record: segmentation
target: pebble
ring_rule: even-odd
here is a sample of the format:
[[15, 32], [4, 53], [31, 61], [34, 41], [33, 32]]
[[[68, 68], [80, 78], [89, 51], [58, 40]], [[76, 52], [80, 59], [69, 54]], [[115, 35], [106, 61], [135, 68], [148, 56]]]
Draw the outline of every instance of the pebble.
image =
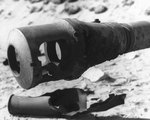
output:
[[57, 4], [61, 4], [65, 2], [65, 0], [51, 0], [52, 3]]
[[94, 11], [95, 8], [92, 6], [93, 7], [89, 7], [89, 11]]
[[124, 6], [130, 6], [134, 4], [134, 1], [132, 0], [126, 0], [122, 1], [123, 5]]
[[33, 21], [31, 21], [27, 24], [30, 25], [34, 24], [33, 23]]
[[30, 3], [34, 3], [41, 2], [43, 0], [29, 0]]
[[150, 15], [150, 8], [147, 8], [145, 11], [145, 13], [146, 15]]
[[65, 13], [66, 11], [69, 15], [78, 13], [81, 9], [78, 5], [74, 4], [67, 4], [69, 5], [65, 6]]
[[1, 15], [4, 11], [4, 9], [1, 9], [0, 12]]
[[30, 11], [30, 13], [39, 12], [44, 8], [42, 7], [33, 6]]
[[68, 0], [68, 2], [75, 2], [79, 0], [77, 0]]
[[44, 0], [43, 3], [44, 4], [46, 5], [49, 4], [50, 0]]
[[108, 8], [106, 6], [102, 5], [97, 5], [99, 6], [95, 7], [94, 12], [95, 10], [95, 14], [103, 13], [104, 12], [108, 10]]

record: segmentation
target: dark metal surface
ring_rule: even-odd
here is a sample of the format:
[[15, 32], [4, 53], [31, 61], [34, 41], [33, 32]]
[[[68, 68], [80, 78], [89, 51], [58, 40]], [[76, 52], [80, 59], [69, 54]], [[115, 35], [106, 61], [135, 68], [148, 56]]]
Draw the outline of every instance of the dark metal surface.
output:
[[33, 116], [40, 117], [38, 116], [45, 117], [51, 117], [63, 115], [71, 115], [76, 113], [77, 112], [82, 112], [82, 111], [87, 109], [87, 93], [84, 91], [80, 89], [76, 88], [70, 88], [72, 89], [57, 90], [51, 93], [47, 93], [43, 95], [36, 97], [19, 96], [13, 95], [9, 98], [8, 107], [8, 111], [13, 115], [20, 115], [29, 116]]

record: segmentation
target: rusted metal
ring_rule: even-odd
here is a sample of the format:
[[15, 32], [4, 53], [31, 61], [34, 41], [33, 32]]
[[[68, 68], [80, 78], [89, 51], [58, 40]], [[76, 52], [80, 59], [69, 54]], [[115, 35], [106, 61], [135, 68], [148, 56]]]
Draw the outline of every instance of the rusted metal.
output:
[[[125, 24], [121, 23], [105, 23], [101, 22], [101, 23], [96, 22], [92, 23], [83, 22], [76, 19], [64, 19], [56, 23], [45, 25], [24, 27], [15, 29], [10, 32], [9, 39], [8, 55], [9, 63], [11, 69], [14, 75], [18, 82], [23, 88], [28, 89], [33, 87], [43, 82], [47, 81], [63, 79], [71, 79], [79, 77], [88, 67], [92, 66], [117, 57], [118, 55], [132, 51], [133, 51], [150, 47], [150, 23], [145, 21], [141, 22]], [[46, 60], [45, 65], [38, 59], [41, 55], [39, 48], [44, 42], [44, 55], [46, 56]]]
[[20, 96], [12, 95], [9, 100], [8, 105], [8, 110], [10, 114], [17, 115], [39, 116], [53, 116], [58, 115], [60, 114], [58, 109], [49, 103], [50, 96], [36, 97], [30, 97]]
[[93, 98], [92, 100], [94, 100], [95, 99], [96, 101], [92, 103], [88, 108], [87, 103], [87, 96], [90, 94], [92, 94], [91, 91], [83, 91], [82, 89], [74, 88], [69, 88], [71, 89], [57, 90], [51, 93], [47, 93], [43, 95], [36, 97], [19, 96], [13, 95], [9, 98], [8, 106], [8, 110], [10, 114], [15, 115], [31, 116], [40, 117], [57, 117], [61, 115], [73, 116], [81, 114], [85, 114], [93, 112], [96, 112], [105, 111], [109, 109], [125, 103], [126, 94], [122, 94], [118, 95], [110, 94], [108, 98], [104, 101], [102, 103], [102, 100], [98, 100], [98, 98]]
[[54, 117], [62, 115], [73, 115], [77, 113], [78, 112], [82, 112], [86, 110], [87, 108], [87, 92], [77, 88], [69, 88], [71, 89], [57, 90], [51, 93], [47, 93], [41, 96], [35, 97], [19, 96], [13, 95], [9, 98], [8, 107], [8, 111], [13, 115], [20, 115], [33, 116], [37, 116], [37, 117], [41, 116]]

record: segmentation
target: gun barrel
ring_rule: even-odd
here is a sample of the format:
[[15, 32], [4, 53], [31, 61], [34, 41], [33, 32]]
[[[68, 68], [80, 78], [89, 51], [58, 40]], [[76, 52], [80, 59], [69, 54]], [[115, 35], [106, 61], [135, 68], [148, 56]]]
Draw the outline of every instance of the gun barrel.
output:
[[[127, 24], [123, 23], [90, 23], [84, 22], [74, 19], [66, 19], [57, 23], [45, 25], [28, 27], [19, 28], [14, 30], [10, 32], [9, 39], [10, 43], [7, 51], [10, 67], [14, 75], [18, 82], [23, 88], [28, 89], [33, 87], [43, 82], [53, 80], [64, 79], [77, 78], [89, 67], [117, 57], [118, 55], [132, 51], [133, 51], [150, 47], [150, 23], [145, 21]], [[44, 43], [44, 52], [46, 59], [45, 65], [42, 65], [41, 61], [37, 58], [41, 57], [39, 49], [40, 45]]]
[[129, 52], [146, 48], [150, 47], [150, 22], [142, 21], [139, 22], [126, 24], [120, 23], [81, 23], [83, 26], [84, 31], [87, 31], [87, 36], [85, 41], [86, 45], [87, 60], [90, 65], [90, 66], [98, 64], [103, 62], [107, 60], [113, 59], [117, 57], [119, 55]]
[[51, 105], [50, 104], [49, 102], [50, 96], [38, 97], [32, 98], [34, 97], [28, 97], [18, 96], [12, 95], [9, 100], [8, 106], [8, 110], [11, 114], [16, 115], [24, 115], [41, 116], [55, 116], [59, 114], [60, 114], [58, 110], [58, 109]]
[[133, 46], [130, 50], [130, 51], [141, 50], [139, 49], [149, 48], [150, 46], [150, 22], [145, 21], [142, 21], [138, 22], [129, 24], [131, 25], [134, 36], [134, 41]]
[[52, 117], [60, 115], [72, 115], [78, 112], [81, 112], [86, 110], [87, 108], [87, 103], [86, 105], [87, 99], [87, 93], [84, 91], [80, 89], [74, 88], [70, 88], [72, 89], [57, 90], [51, 93], [47, 93], [41, 96], [36, 97], [20, 96], [13, 95], [9, 98], [8, 107], [8, 111], [13, 115], [18, 115], [37, 116], [47, 116]]

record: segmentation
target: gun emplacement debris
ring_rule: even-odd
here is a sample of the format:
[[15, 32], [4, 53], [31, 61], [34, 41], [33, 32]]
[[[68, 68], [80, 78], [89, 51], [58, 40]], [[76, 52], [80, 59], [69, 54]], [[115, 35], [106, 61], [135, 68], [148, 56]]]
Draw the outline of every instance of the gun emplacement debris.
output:
[[77, 112], [82, 112], [86, 110], [87, 108], [87, 93], [81, 89], [73, 88], [70, 89], [58, 90], [51, 93], [48, 93], [43, 95], [39, 97], [29, 97], [12, 95], [9, 99], [8, 106], [8, 112], [14, 115], [18, 115], [35, 116], [47, 116], [51, 117], [63, 115], [73, 115]]
[[[84, 22], [74, 19], [64, 19], [56, 23], [45, 25], [24, 27], [15, 29], [10, 32], [9, 37], [8, 58], [10, 67], [14, 75], [18, 82], [23, 88], [28, 89], [33, 87], [45, 81], [72, 78], [78, 77], [89, 67], [114, 58], [121, 54], [149, 47], [150, 45], [150, 22], [139, 22], [127, 24], [117, 23], [90, 23]], [[39, 58], [41, 54], [39, 50], [40, 46], [44, 43], [44, 45], [46, 60], [45, 64], [42, 64]]]
[[102, 102], [101, 100], [94, 103], [90, 105], [90, 106], [88, 109], [87, 102], [87, 96], [92, 93], [90, 93], [81, 89], [75, 88], [69, 88], [71, 89], [57, 90], [51, 93], [47, 93], [41, 96], [37, 97], [26, 97], [13, 95], [9, 98], [8, 109], [9, 113], [10, 113], [13, 115], [17, 115], [41, 117], [60, 117], [61, 115], [74, 116], [81, 114], [89, 113], [94, 112], [105, 111], [112, 108], [122, 104], [124, 104], [126, 94], [117, 95], [111, 94], [110, 93], [109, 98]]

